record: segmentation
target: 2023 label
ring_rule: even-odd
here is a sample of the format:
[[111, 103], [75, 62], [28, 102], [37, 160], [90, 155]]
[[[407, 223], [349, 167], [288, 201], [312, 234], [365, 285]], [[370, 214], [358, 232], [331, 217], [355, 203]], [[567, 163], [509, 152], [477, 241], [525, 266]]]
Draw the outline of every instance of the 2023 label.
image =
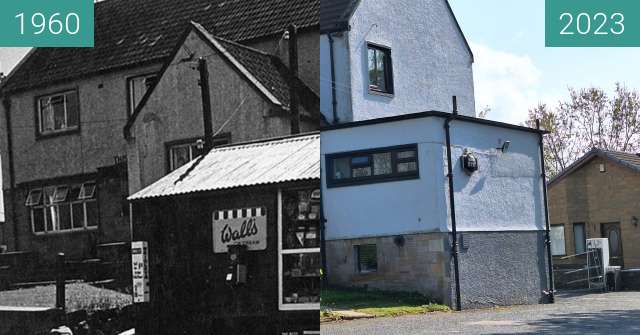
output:
[[634, 0], [545, 0], [545, 44], [549, 47], [627, 47], [640, 46], [640, 1]]
[[0, 1], [0, 46], [45, 47], [94, 47], [94, 0], [21, 0], [19, 1]]

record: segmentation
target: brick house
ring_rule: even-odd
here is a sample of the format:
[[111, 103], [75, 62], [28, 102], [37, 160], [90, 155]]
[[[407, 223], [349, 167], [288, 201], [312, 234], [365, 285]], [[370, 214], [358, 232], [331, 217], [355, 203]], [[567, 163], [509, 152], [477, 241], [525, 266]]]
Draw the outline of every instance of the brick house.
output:
[[[150, 87], [154, 87], [164, 66], [175, 55], [174, 51], [182, 42], [191, 21], [199, 22], [205, 30], [215, 32], [217, 37], [267, 52], [279, 58], [284, 67], [288, 65], [287, 41], [282, 38], [287, 26], [294, 24], [299, 28], [299, 79], [314, 92], [318, 90], [318, 53], [319, 1], [295, 0], [258, 1], [164, 0], [108, 0], [95, 3], [95, 48], [36, 48], [31, 51], [3, 82], [1, 93], [2, 101], [0, 120], [0, 154], [2, 158], [3, 188], [8, 223], [2, 225], [2, 235], [10, 252], [33, 252], [40, 260], [49, 260], [58, 252], [65, 252], [69, 258], [80, 260], [99, 257], [103, 249], [123, 248], [127, 251], [130, 232], [127, 198], [131, 184], [127, 154], [131, 139], [123, 136], [123, 131]], [[248, 139], [242, 128], [229, 140]], [[192, 138], [202, 136], [199, 122], [193, 128]], [[186, 88], [176, 83], [177, 91]]]
[[640, 247], [637, 242], [640, 238], [640, 158], [638, 154], [604, 150], [594, 148], [548, 182], [549, 204], [552, 236], [552, 247], [555, 265], [580, 262], [584, 265], [584, 259], [574, 259], [561, 260], [563, 256], [579, 254], [585, 251], [585, 239], [605, 237], [610, 239], [610, 265], [619, 265], [628, 268], [640, 268]]

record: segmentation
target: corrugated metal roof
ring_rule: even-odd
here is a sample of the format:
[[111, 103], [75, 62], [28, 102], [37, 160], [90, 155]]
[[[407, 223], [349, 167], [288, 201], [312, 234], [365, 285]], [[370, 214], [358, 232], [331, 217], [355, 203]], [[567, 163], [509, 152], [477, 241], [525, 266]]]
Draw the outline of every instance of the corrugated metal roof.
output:
[[160, 197], [241, 187], [306, 180], [320, 179], [320, 133], [315, 133], [250, 143], [227, 146], [214, 149], [204, 156], [196, 159], [174, 171], [128, 198], [132, 201]]

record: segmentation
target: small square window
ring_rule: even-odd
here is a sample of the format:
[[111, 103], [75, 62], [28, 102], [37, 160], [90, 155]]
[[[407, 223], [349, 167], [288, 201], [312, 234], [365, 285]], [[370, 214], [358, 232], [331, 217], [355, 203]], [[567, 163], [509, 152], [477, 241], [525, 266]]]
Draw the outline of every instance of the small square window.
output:
[[82, 184], [78, 198], [79, 200], [90, 199], [94, 198], [95, 197], [95, 193], [96, 185], [94, 182], [89, 182]]
[[29, 192], [27, 199], [25, 203], [26, 206], [36, 206], [41, 204], [42, 202], [42, 189], [34, 189]]
[[393, 94], [393, 80], [391, 56], [391, 49], [371, 44], [369, 44], [367, 57], [368, 61], [369, 88], [371, 91], [384, 93]]
[[66, 92], [38, 98], [38, 133], [44, 135], [52, 133], [56, 133], [74, 130], [78, 129], [79, 125], [79, 104], [77, 91], [70, 91]]
[[374, 244], [367, 244], [365, 245], [360, 245], [356, 246], [356, 251], [358, 263], [358, 272], [363, 273], [367, 273], [376, 272], [378, 267], [377, 260], [377, 246]]

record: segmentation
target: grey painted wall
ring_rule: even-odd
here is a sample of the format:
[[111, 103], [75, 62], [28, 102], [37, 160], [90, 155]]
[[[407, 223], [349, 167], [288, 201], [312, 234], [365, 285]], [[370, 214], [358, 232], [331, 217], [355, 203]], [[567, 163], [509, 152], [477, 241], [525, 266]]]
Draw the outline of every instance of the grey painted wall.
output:
[[[462, 238], [464, 242], [460, 249], [459, 260], [462, 308], [469, 308], [486, 307], [498, 305], [534, 304], [543, 302], [545, 297], [542, 291], [546, 289], [547, 282], [546, 263], [543, 231], [531, 232], [462, 232]], [[452, 282], [452, 301], [455, 306], [455, 287]]]

